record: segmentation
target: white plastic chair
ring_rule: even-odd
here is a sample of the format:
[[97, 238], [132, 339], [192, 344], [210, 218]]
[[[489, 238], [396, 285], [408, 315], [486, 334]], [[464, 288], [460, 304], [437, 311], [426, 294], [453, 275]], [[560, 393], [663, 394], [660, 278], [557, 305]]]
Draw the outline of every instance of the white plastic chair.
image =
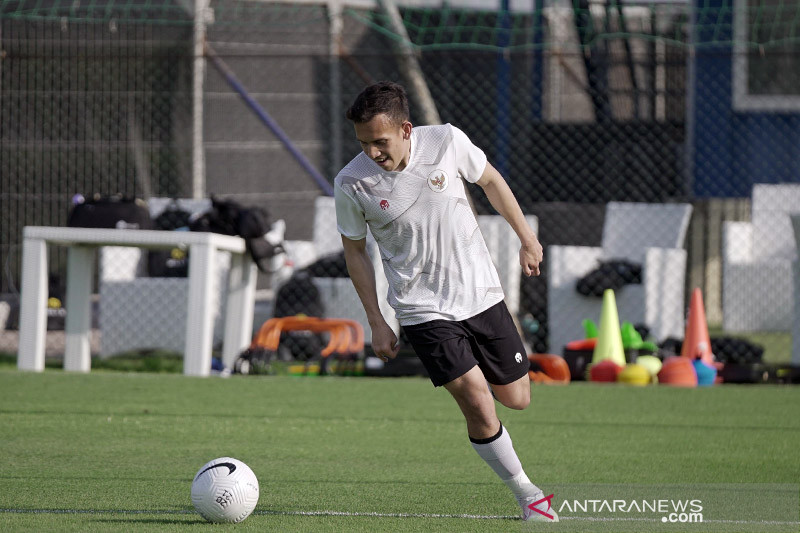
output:
[[751, 210], [751, 222], [724, 222], [723, 227], [723, 326], [726, 332], [769, 331], [790, 331], [792, 326], [794, 301], [793, 264], [797, 259], [797, 249], [789, 215], [800, 214], [800, 184], [756, 184], [753, 188]]
[[653, 337], [660, 341], [670, 337], [682, 338], [684, 331], [684, 285], [687, 253], [683, 248], [692, 209], [691, 204], [661, 204], [610, 202], [606, 207], [601, 247], [551, 245], [546, 251], [544, 264], [547, 269], [548, 297], [548, 333], [549, 351], [560, 354], [567, 342], [585, 337], [581, 322], [586, 318], [599, 322], [603, 298], [582, 295], [576, 291], [577, 281], [596, 268], [602, 260], [625, 259], [642, 265], [642, 284], [626, 284], [614, 293], [620, 320], [646, 325]]

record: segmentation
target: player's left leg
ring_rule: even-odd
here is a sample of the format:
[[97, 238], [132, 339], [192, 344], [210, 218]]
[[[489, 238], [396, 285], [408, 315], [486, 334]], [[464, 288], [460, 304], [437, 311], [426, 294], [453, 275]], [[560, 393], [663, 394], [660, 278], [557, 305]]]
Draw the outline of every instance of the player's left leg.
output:
[[530, 403], [531, 397], [531, 388], [529, 375], [527, 374], [508, 384], [502, 385], [491, 384], [490, 385], [496, 399], [503, 405], [509, 408], [519, 410], [525, 409]]
[[[511, 491], [520, 506], [523, 520], [544, 521], [557, 521], [558, 517], [551, 507], [550, 502], [539, 488], [531, 482], [525, 472], [514, 448], [510, 434], [497, 418], [495, 410], [495, 403], [487, 388], [483, 372], [476, 366], [460, 377], [444, 385], [454, 398], [461, 409], [467, 422], [468, 436], [475, 451], [492, 469]], [[523, 408], [530, 400], [517, 390], [523, 381], [521, 377], [516, 383], [516, 387], [501, 386], [502, 394], [506, 394], [508, 402]]]
[[[514, 409], [525, 409], [530, 403], [531, 396], [530, 381], [528, 374], [529, 364], [525, 349], [505, 304], [501, 303], [474, 317], [465, 321], [473, 336], [473, 351], [483, 374], [490, 385], [496, 399], [504, 406]], [[520, 506], [524, 520], [559, 521], [545, 494], [529, 480], [514, 449], [510, 435], [505, 427], [500, 426], [500, 430], [489, 439], [471, 439], [473, 447], [512, 491]]]
[[520, 506], [522, 519], [528, 521], [558, 521], [558, 517], [544, 493], [529, 480], [515, 451], [510, 434], [498, 419], [495, 412], [494, 402], [485, 385], [485, 378], [477, 366], [459, 378], [444, 385], [454, 398], [461, 409], [467, 422], [468, 436], [474, 450], [509, 488]]
[[[558, 521], [558, 517], [542, 490], [531, 482], [525, 472], [514, 448], [510, 435], [505, 427], [501, 425], [498, 433], [493, 438], [477, 440], [470, 437], [474, 450], [487, 462], [513, 493], [521, 509], [523, 521]], [[491, 385], [496, 399], [505, 406], [514, 409], [523, 409], [530, 403], [530, 386], [529, 379], [526, 375], [509, 384], [505, 385]]]

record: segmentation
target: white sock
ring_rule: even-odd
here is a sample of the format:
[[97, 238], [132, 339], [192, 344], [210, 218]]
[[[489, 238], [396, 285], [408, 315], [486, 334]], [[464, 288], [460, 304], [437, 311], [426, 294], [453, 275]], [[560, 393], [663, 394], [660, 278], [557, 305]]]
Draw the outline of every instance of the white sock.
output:
[[486, 462], [512, 491], [517, 499], [530, 495], [532, 485], [524, 471], [517, 455], [513, 447], [512, 441], [507, 431], [501, 424], [500, 430], [495, 436], [485, 439], [476, 439], [470, 438], [473, 447], [481, 458]]

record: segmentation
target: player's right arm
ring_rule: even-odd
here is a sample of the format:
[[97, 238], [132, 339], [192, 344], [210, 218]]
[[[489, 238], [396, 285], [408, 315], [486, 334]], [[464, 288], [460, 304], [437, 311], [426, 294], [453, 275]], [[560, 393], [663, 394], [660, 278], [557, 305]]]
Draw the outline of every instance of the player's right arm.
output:
[[378, 302], [374, 268], [366, 249], [366, 239], [353, 240], [342, 235], [342, 241], [348, 273], [365, 310], [372, 333], [372, 348], [376, 355], [384, 360], [396, 357], [398, 352], [397, 337], [382, 315]]
[[337, 221], [337, 228], [341, 235], [349, 275], [365, 310], [372, 333], [372, 348], [376, 355], [382, 359], [393, 358], [397, 355], [397, 339], [394, 332], [385, 320], [379, 308], [374, 268], [366, 249], [367, 224], [364, 213], [359, 203], [342, 188], [342, 179], [337, 177], [334, 184], [334, 191]]

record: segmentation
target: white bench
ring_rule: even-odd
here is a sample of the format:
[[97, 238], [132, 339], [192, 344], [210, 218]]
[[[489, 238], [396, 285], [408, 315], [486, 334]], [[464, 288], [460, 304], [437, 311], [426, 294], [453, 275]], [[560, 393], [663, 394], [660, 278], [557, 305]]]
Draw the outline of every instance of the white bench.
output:
[[241, 238], [210, 233], [165, 231], [52, 227], [24, 227], [23, 238], [22, 295], [20, 317], [20, 337], [18, 351], [18, 369], [43, 372], [48, 290], [47, 247], [49, 243], [68, 247], [66, 308], [67, 312], [65, 328], [66, 338], [64, 370], [88, 372], [91, 366], [89, 335], [91, 324], [90, 298], [94, 271], [94, 255], [96, 248], [104, 246], [134, 246], [151, 249], [167, 249], [185, 245], [190, 251], [187, 307], [183, 310], [186, 315], [184, 362], [184, 375], [206, 376], [210, 374], [214, 310], [212, 292], [217, 271], [216, 255], [221, 252], [230, 252], [231, 262], [227, 283], [226, 310], [223, 344], [223, 361], [229, 366], [240, 351], [249, 345], [251, 339], [256, 275], [256, 269]]
[[794, 314], [793, 281], [793, 264], [797, 258], [797, 250], [790, 220], [790, 214], [800, 214], [800, 184], [755, 184], [752, 195], [751, 222], [724, 222], [723, 227], [723, 326], [726, 332], [771, 331], [790, 331]]
[[[180, 352], [185, 351], [185, 340], [182, 335], [175, 335], [175, 331], [184, 331], [186, 324], [186, 308], [189, 291], [189, 281], [184, 277], [149, 277], [145, 274], [147, 254], [140, 248], [131, 247], [106, 246], [100, 248], [98, 271], [100, 349], [101, 357], [137, 350], [158, 349]], [[222, 339], [221, 304], [225, 299], [224, 289], [230, 261], [229, 254], [220, 253], [215, 256], [217, 274], [212, 283], [213, 342], [216, 346]], [[194, 216], [198, 216], [208, 211], [212, 206], [211, 199], [188, 199], [150, 198], [147, 203], [151, 219], [156, 219], [164, 210], [174, 206]]]

